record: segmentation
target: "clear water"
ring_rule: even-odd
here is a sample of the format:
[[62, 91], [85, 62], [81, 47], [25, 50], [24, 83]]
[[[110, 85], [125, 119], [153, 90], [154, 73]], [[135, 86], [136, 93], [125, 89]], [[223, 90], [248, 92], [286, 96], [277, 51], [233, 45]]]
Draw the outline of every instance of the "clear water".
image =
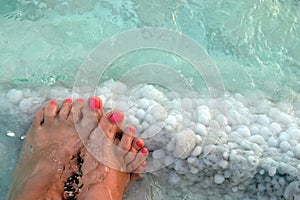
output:
[[[274, 102], [280, 101], [295, 103], [299, 102], [300, 84], [300, 2], [296, 0], [255, 0], [251, 1], [223, 0], [184, 0], [180, 1], [164, 0], [116, 0], [112, 1], [104, 0], [96, 1], [88, 0], [0, 0], [0, 94], [6, 94], [11, 88], [44, 88], [45, 94], [51, 87], [62, 86], [72, 89], [81, 64], [90, 52], [100, 43], [116, 34], [136, 28], [153, 27], [162, 27], [183, 33], [197, 42], [210, 56], [215, 63], [222, 79], [225, 90], [233, 93], [237, 92], [242, 94], [257, 93]], [[206, 88], [203, 78], [194, 73], [194, 68], [181, 57], [158, 49], [141, 49], [122, 56], [110, 65], [100, 81], [106, 80], [110, 78], [119, 79], [134, 66], [150, 63], [159, 63], [170, 66], [188, 80], [194, 88]], [[1, 156], [6, 155], [0, 162], [0, 193], [5, 194], [8, 187], [21, 143], [19, 139], [6, 137], [6, 132], [13, 131], [20, 135], [27, 129], [29, 123], [16, 113], [10, 113], [4, 105], [0, 105], [0, 148]]]

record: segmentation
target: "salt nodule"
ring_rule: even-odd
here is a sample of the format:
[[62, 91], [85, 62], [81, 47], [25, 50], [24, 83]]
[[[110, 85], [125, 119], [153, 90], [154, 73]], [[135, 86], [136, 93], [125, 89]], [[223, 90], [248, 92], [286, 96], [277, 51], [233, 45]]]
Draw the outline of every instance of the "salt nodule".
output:
[[[181, 99], [166, 95], [154, 86], [148, 85], [141, 86], [135, 92], [133, 97], [128, 97], [130, 90], [127, 86], [118, 82], [111, 81], [96, 89], [96, 94], [102, 98], [106, 110], [113, 108], [126, 109], [126, 122], [137, 127], [137, 135], [145, 140], [145, 145], [151, 150], [148, 163], [149, 173], [151, 173], [151, 162], [158, 168], [167, 166], [166, 170], [155, 172], [166, 178], [172, 185], [166, 187], [169, 195], [175, 194], [172, 184], [176, 184], [180, 188], [187, 190], [186, 185], [195, 187], [206, 195], [207, 199], [212, 199], [218, 195], [227, 194], [226, 199], [262, 199], [296, 199], [300, 197], [299, 187], [300, 169], [300, 131], [298, 127], [300, 109], [293, 108], [292, 104], [279, 102], [279, 103], [265, 101], [258, 98], [248, 99], [241, 94], [237, 94], [211, 99], [204, 98], [196, 100], [185, 97]], [[45, 102], [45, 98], [36, 96], [40, 92], [27, 89], [18, 90], [12, 89], [5, 94], [9, 102], [4, 111], [9, 112], [14, 109], [14, 114], [17, 109], [27, 116], [32, 115]], [[52, 98], [67, 98], [72, 96], [72, 91], [62, 88], [51, 89]]]

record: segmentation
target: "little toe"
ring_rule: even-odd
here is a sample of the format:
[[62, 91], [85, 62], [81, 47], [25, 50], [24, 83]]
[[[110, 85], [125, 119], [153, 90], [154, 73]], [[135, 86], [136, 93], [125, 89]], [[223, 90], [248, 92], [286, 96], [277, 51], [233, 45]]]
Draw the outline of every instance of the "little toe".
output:
[[[135, 153], [134, 152], [135, 156], [134, 160], [127, 165], [127, 170], [131, 172], [133, 172], [137, 170], [142, 164], [146, 159], [148, 156], [149, 152], [147, 148], [143, 147], [139, 152]], [[125, 156], [132, 154], [134, 154], [130, 152]], [[127, 159], [131, 157], [132, 157], [132, 155], [126, 158]]]
[[81, 98], [78, 99], [77, 98], [75, 102], [74, 102], [70, 112], [68, 116], [67, 121], [71, 123], [71, 124], [75, 124], [80, 120], [82, 116], [82, 112], [81, 111], [85, 104], [85, 100]]
[[44, 110], [45, 108], [44, 107], [42, 108], [36, 112], [33, 120], [32, 125], [34, 128], [37, 128], [41, 126], [41, 125], [44, 121]]
[[45, 125], [53, 123], [53, 122], [55, 119], [57, 115], [58, 109], [58, 104], [56, 100], [52, 100], [50, 101], [49, 101], [45, 107], [44, 112], [44, 123]]
[[63, 120], [66, 120], [68, 117], [70, 113], [72, 106], [72, 101], [73, 103], [72, 99], [65, 99], [59, 112], [59, 118]]

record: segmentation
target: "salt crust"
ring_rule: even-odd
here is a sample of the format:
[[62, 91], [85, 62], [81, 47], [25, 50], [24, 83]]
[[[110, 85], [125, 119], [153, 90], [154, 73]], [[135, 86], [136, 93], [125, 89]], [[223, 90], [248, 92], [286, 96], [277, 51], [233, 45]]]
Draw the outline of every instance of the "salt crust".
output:
[[[198, 188], [198, 192], [210, 199], [215, 195], [225, 193], [229, 199], [244, 198], [300, 199], [300, 163], [300, 131], [298, 126], [300, 122], [299, 116], [300, 110], [294, 110], [293, 104], [283, 103], [271, 103], [260, 97], [245, 98], [240, 94], [227, 94], [223, 97], [212, 99], [205, 97], [194, 99], [184, 97], [180, 98], [164, 93], [152, 86], [147, 85], [141, 86], [139, 95], [128, 98], [129, 90], [123, 83], [110, 81], [102, 87], [97, 88], [96, 92], [103, 100], [105, 110], [119, 108], [123, 109], [126, 115], [126, 123], [130, 123], [136, 126], [139, 136], [143, 138], [150, 152], [148, 169], [152, 173], [159, 173], [150, 163], [158, 163], [159, 169], [167, 166], [168, 171], [160, 175], [168, 177], [170, 183], [182, 187], [193, 185]], [[47, 99], [57, 99], [62, 102], [63, 98], [84, 96], [62, 88], [53, 88], [46, 96], [40, 95], [45, 93], [28, 89], [17, 90], [13, 89], [7, 92], [6, 97], [10, 102], [6, 102], [4, 111], [22, 115], [25, 120], [44, 104]], [[85, 97], [93, 94], [84, 94]], [[173, 194], [171, 189], [169, 195]]]

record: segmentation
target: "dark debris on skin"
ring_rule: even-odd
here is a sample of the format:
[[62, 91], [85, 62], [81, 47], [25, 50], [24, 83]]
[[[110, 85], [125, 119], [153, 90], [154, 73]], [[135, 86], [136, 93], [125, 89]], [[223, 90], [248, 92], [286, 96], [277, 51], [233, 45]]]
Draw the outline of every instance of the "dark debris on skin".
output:
[[80, 190], [83, 186], [81, 182], [82, 174], [82, 172], [81, 168], [83, 164], [83, 160], [78, 153], [76, 160], [77, 158], [77, 162], [78, 172], [74, 172], [67, 180], [64, 185], [64, 196], [66, 200], [76, 200], [76, 197]]

